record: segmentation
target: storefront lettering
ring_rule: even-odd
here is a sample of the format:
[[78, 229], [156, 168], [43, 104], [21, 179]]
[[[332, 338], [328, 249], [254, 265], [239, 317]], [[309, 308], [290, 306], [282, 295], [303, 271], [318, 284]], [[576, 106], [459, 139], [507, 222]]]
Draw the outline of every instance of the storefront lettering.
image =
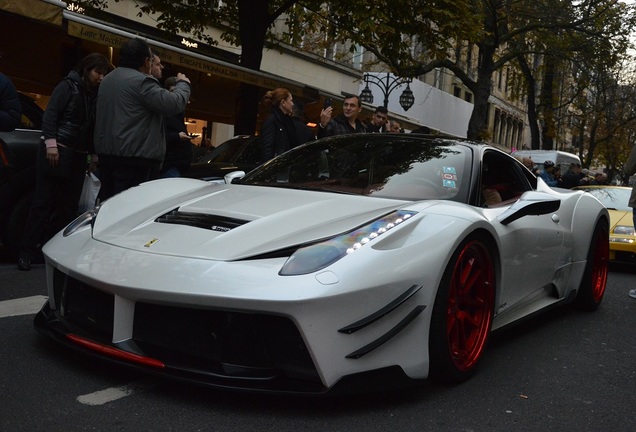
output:
[[85, 9], [78, 5], [74, 3], [70, 3], [68, 4], [67, 5], [67, 10], [69, 11], [76, 12], [84, 15]]
[[80, 36], [86, 39], [91, 40], [96, 40], [100, 37], [99, 36], [98, 32], [87, 29], [85, 27], [81, 27], [80, 30]]
[[184, 38], [182, 38], [181, 44], [187, 47], [192, 48], [198, 48], [198, 43], [189, 41]]
[[203, 71], [217, 75], [221, 75], [226, 76], [233, 78], [238, 78], [238, 73], [229, 69], [221, 67], [216, 67], [211, 63], [199, 60], [189, 57], [180, 56], [179, 59], [180, 64], [194, 68]]
[[78, 36], [84, 39], [116, 47], [121, 47], [126, 42], [127, 38], [120, 37], [107, 32], [103, 32], [87, 26], [79, 25], [73, 22], [69, 22], [69, 26], [68, 33], [74, 36]]

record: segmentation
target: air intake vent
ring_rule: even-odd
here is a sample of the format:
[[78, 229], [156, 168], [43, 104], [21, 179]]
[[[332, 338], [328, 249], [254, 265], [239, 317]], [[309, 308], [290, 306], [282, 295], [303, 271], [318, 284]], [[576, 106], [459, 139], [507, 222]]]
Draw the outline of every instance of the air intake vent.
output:
[[242, 225], [250, 221], [242, 220], [220, 216], [205, 214], [181, 212], [176, 209], [157, 218], [154, 222], [162, 223], [177, 224], [190, 226], [210, 230], [221, 232], [225, 232]]

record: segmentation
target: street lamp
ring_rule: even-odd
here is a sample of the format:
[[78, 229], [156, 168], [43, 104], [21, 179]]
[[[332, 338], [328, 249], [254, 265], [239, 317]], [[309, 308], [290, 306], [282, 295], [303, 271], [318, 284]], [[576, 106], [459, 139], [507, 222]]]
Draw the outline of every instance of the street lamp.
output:
[[414, 105], [414, 96], [409, 84], [412, 82], [412, 78], [402, 78], [386, 73], [386, 77], [365, 73], [363, 78], [366, 84], [360, 95], [361, 102], [372, 104], [374, 99], [373, 94], [369, 87], [370, 82], [380, 88], [384, 97], [383, 106], [388, 109], [389, 96], [393, 90], [402, 85], [407, 84], [406, 88], [403, 92], [399, 99], [400, 104], [405, 111], [407, 111]]

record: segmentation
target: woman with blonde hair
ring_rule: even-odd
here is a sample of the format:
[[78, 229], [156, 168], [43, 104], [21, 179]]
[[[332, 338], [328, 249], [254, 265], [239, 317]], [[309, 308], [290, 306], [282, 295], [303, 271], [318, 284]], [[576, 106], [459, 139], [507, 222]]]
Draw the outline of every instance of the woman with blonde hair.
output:
[[294, 105], [293, 98], [290, 91], [285, 88], [277, 88], [266, 93], [264, 97], [264, 103], [270, 105], [272, 112], [264, 121], [261, 128], [261, 162], [265, 162], [282, 153], [302, 143], [303, 140], [299, 138], [292, 117]]

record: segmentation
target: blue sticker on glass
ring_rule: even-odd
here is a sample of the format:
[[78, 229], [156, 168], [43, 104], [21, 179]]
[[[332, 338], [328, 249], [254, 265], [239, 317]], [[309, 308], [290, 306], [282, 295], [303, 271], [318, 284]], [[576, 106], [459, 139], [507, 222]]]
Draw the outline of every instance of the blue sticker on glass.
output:
[[450, 167], [444, 166], [443, 168], [443, 172], [445, 173], [456, 174], [456, 170], [455, 167]]
[[443, 180], [443, 186], [445, 187], [452, 188], [456, 188], [456, 182], [452, 180]]

